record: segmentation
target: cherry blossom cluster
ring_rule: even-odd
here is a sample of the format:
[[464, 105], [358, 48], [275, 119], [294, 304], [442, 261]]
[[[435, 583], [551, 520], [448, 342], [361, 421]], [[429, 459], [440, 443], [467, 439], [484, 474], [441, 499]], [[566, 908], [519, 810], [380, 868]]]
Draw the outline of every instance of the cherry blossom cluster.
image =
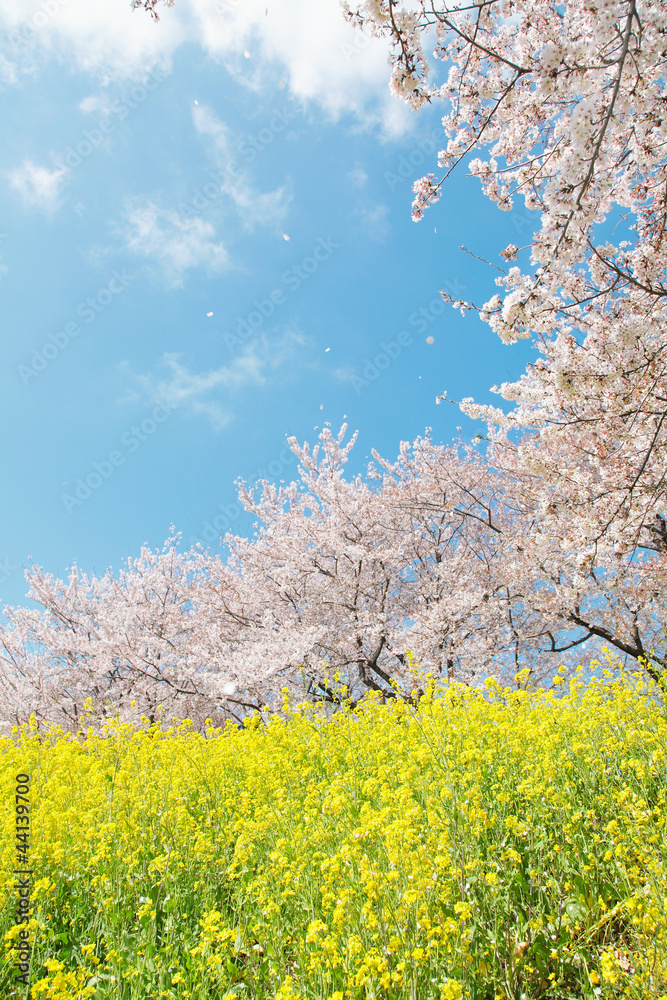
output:
[[[462, 160], [502, 210], [511, 210], [517, 198], [536, 214], [536, 230], [529, 248], [507, 247], [499, 256], [516, 264], [496, 282], [503, 291], [479, 306], [470, 304], [506, 343], [532, 337], [542, 357], [517, 382], [504, 384], [497, 391], [515, 408], [481, 407], [465, 400], [464, 411], [489, 421], [494, 464], [523, 478], [547, 477], [559, 492], [560, 529], [578, 546], [607, 532], [620, 544], [641, 542], [655, 518], [667, 514], [664, 470], [666, 466], [667, 379], [663, 361], [667, 315], [667, 131], [665, 67], [667, 63], [667, 7], [656, 0], [510, 0], [494, 0], [464, 4], [421, 0], [409, 5], [407, 27], [403, 29], [404, 6], [396, 0], [346, 4], [347, 18], [393, 41], [393, 87], [414, 107], [444, 99], [447, 105], [439, 163], [444, 172], [439, 181], [432, 173], [415, 183], [414, 219], [439, 197], [443, 181]], [[427, 40], [448, 74], [442, 86], [429, 85], [429, 64], [423, 53]]]
[[536, 476], [532, 499], [520, 477], [491, 467], [472, 445], [436, 446], [428, 436], [403, 444], [395, 463], [374, 454], [366, 474], [346, 481], [342, 471], [357, 435], [345, 443], [345, 424], [336, 437], [325, 427], [315, 448], [289, 441], [299, 461], [300, 481], [278, 486], [262, 481], [259, 493], [239, 483], [240, 502], [258, 519], [255, 538], [225, 535], [226, 559], [196, 547], [181, 553], [176, 535], [158, 553], [145, 549], [118, 573], [89, 578], [74, 567], [65, 582], [34, 568], [26, 574], [35, 608], [6, 608], [7, 626], [0, 629], [0, 721], [23, 723], [31, 714], [77, 729], [113, 716], [132, 721], [190, 717], [198, 725], [242, 720], [251, 711], [277, 710], [285, 687], [295, 699], [313, 698], [335, 707], [346, 697], [355, 702], [369, 689], [384, 697], [416, 698], [429, 676], [475, 684], [491, 674], [508, 682], [524, 667], [541, 683], [585, 643], [603, 641], [636, 660], [643, 656], [656, 678], [667, 665], [664, 643], [667, 531], [659, 520], [640, 549], [600, 544], [577, 547], [554, 531], [561, 497]]

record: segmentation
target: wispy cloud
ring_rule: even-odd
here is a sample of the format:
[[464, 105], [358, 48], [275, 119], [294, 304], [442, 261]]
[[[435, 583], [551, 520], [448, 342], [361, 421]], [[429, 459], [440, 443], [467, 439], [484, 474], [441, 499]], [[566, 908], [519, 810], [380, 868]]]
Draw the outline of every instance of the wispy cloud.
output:
[[190, 416], [203, 416], [207, 418], [213, 430], [220, 433], [235, 419], [232, 404], [234, 396], [239, 390], [251, 387], [261, 389], [267, 385], [274, 371], [289, 364], [290, 372], [294, 371], [296, 361], [312, 344], [311, 339], [292, 327], [277, 337], [262, 336], [248, 346], [243, 354], [233, 359], [229, 364], [199, 372], [192, 371], [181, 362], [182, 355], [177, 353], [164, 353], [156, 370], [143, 374], [134, 374], [126, 364], [122, 366], [129, 380], [130, 388], [126, 399], [140, 399], [153, 403], [165, 401]]
[[195, 127], [200, 134], [210, 137], [214, 148], [216, 163], [226, 177], [221, 187], [223, 193], [229, 197], [246, 228], [251, 229], [256, 225], [277, 226], [284, 222], [291, 196], [286, 187], [282, 186], [268, 192], [260, 192], [252, 184], [246, 172], [241, 172], [237, 165], [233, 168], [233, 153], [227, 128], [207, 106], [196, 105], [193, 110], [193, 120]]
[[219, 155], [225, 158], [231, 158], [231, 151], [229, 143], [229, 133], [227, 128], [207, 106], [196, 104], [191, 115], [198, 133], [210, 136], [214, 143]]
[[293, 95], [302, 102], [316, 101], [335, 119], [348, 112], [356, 113], [364, 123], [382, 123], [387, 133], [401, 133], [410, 123], [406, 108], [389, 94], [387, 68], [388, 42], [353, 28], [343, 17], [338, 0], [273, 0], [269, 5], [263, 0], [191, 0], [193, 25], [203, 44], [212, 55], [222, 58], [238, 79], [259, 89], [272, 68], [284, 73], [286, 82]]
[[348, 365], [338, 367], [333, 369], [332, 376], [338, 381], [344, 383], [350, 383], [354, 375], [358, 374], [354, 368], [354, 367], [348, 364]]
[[263, 385], [265, 380], [260, 372], [257, 359], [248, 356], [237, 358], [229, 365], [199, 373], [192, 372], [180, 362], [181, 354], [165, 353], [162, 358], [160, 368], [167, 373], [160, 375], [153, 373], [131, 376], [141, 395], [153, 403], [165, 400], [173, 406], [177, 406], [183, 411], [206, 416], [214, 431], [222, 431], [234, 418], [233, 413], [216, 399], [210, 399], [211, 394], [221, 389], [236, 389], [247, 384]]
[[82, 99], [79, 103], [78, 108], [85, 115], [97, 112], [106, 116], [111, 113], [112, 100], [108, 94], [92, 94]]
[[384, 242], [389, 232], [389, 223], [388, 219], [389, 209], [386, 204], [370, 202], [359, 209], [356, 214], [364, 231], [369, 238], [377, 242]]
[[253, 343], [254, 350], [258, 352], [266, 366], [274, 370], [288, 365], [293, 373], [299, 360], [304, 364], [306, 353], [314, 347], [314, 342], [312, 338], [305, 334], [294, 324], [285, 328], [281, 334], [270, 337], [264, 334]]
[[384, 242], [389, 232], [389, 223], [388, 219], [389, 209], [386, 204], [373, 202], [370, 198], [367, 191], [368, 174], [360, 163], [356, 163], [353, 169], [347, 173], [347, 178], [350, 182], [359, 192], [354, 216], [368, 237], [378, 242]]
[[14, 85], [17, 81], [16, 67], [7, 59], [5, 55], [0, 53], [0, 81], [9, 85]]
[[126, 207], [127, 223], [123, 232], [127, 248], [134, 254], [148, 258], [159, 265], [166, 280], [174, 287], [180, 287], [183, 283], [183, 273], [189, 269], [203, 266], [210, 272], [220, 271], [228, 262], [227, 253], [223, 245], [215, 240], [216, 235], [214, 226], [198, 217], [182, 219], [177, 212], [163, 209], [150, 200], [142, 203], [132, 202]]
[[139, 79], [153, 66], [160, 64], [166, 65], [172, 53], [183, 41], [183, 26], [171, 17], [161, 20], [162, 31], [156, 32], [151, 17], [143, 17], [131, 10], [130, 3], [119, 3], [115, 0], [42, 0], [0, 0], [0, 26], [9, 34], [9, 44], [5, 49], [12, 62], [12, 72], [32, 71], [57, 51], [72, 68], [95, 73], [102, 79]]
[[354, 187], [361, 188], [365, 185], [368, 180], [368, 174], [360, 164], [356, 164], [352, 170], [348, 172], [347, 176]]
[[50, 215], [62, 204], [61, 193], [62, 187], [69, 173], [67, 167], [61, 167], [51, 170], [26, 159], [21, 166], [8, 171], [7, 175], [11, 185], [20, 195], [25, 204], [41, 209]]
[[290, 92], [301, 102], [318, 102], [333, 119], [352, 111], [365, 124], [383, 124], [387, 133], [401, 133], [411, 126], [410, 110], [389, 94], [387, 64], [388, 40], [371, 37], [345, 22], [338, 0], [266, 0], [179, 0], [171, 10], [162, 9], [159, 31], [144, 10], [130, 10], [130, 3], [113, 0], [0, 0], [0, 27], [19, 40], [7, 55], [11, 61], [0, 72], [7, 80], [18, 79], [23, 68], [30, 71], [57, 53], [74, 68], [95, 74], [105, 82], [126, 79], [141, 79], [152, 66], [167, 67], [177, 50], [184, 45], [199, 45], [244, 83], [258, 90], [275, 86], [277, 72], [282, 76]]

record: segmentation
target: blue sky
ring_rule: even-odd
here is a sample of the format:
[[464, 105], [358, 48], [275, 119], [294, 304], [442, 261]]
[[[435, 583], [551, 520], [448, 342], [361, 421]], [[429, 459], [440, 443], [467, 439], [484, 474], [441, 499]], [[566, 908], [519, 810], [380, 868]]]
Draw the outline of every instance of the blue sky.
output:
[[235, 478], [292, 481], [298, 473], [286, 436], [314, 442], [326, 420], [336, 432], [344, 419], [360, 436], [348, 464], [349, 475], [364, 469], [373, 447], [389, 458], [428, 427], [438, 442], [483, 431], [452, 406], [435, 406], [436, 394], [491, 400], [490, 385], [519, 377], [533, 353], [526, 343], [506, 348], [473, 313], [464, 317], [440, 302], [439, 289], [483, 303], [495, 292], [495, 271], [458, 249], [461, 244], [500, 266], [499, 252], [509, 243], [527, 244], [535, 222], [519, 205], [511, 214], [497, 211], [462, 168], [449, 179], [440, 202], [417, 225], [410, 220], [411, 182], [436, 168], [436, 153], [445, 142], [437, 106], [417, 116], [390, 96], [384, 43], [356, 35], [345, 25], [336, 0], [178, 0], [157, 25], [123, 0], [0, 0], [2, 115], [0, 156], [0, 293], [2, 297], [2, 537], [0, 541], [0, 602], [22, 603], [26, 589], [22, 570], [33, 562], [62, 577], [73, 562], [97, 574], [137, 554], [142, 543], [160, 547], [173, 523], [187, 544], [200, 540], [215, 549], [220, 529], [249, 534], [252, 520], [236, 504]]

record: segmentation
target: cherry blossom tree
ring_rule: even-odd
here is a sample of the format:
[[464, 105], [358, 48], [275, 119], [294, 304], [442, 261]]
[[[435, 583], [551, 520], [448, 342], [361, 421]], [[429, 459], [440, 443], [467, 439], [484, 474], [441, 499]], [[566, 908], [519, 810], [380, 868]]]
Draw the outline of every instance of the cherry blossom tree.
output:
[[526, 500], [517, 478], [492, 469], [474, 447], [435, 445], [428, 436], [403, 445], [393, 464], [374, 452], [366, 476], [347, 481], [342, 474], [357, 435], [344, 444], [345, 424], [335, 438], [326, 426], [315, 448], [289, 441], [299, 460], [300, 481], [278, 486], [262, 481], [260, 494], [239, 483], [240, 502], [257, 517], [254, 539], [226, 534], [227, 560], [196, 547], [179, 553], [175, 536], [157, 553], [146, 548], [119, 573], [90, 578], [73, 568], [66, 583], [33, 569], [27, 574], [36, 608], [6, 608], [9, 625], [0, 631], [0, 718], [20, 723], [33, 711], [40, 718], [79, 727], [88, 714], [97, 721], [119, 714], [122, 719], [189, 717], [198, 725], [232, 719], [239, 723], [248, 712], [279, 709], [283, 688], [295, 699], [312, 698], [336, 707], [345, 698], [355, 702], [368, 690], [384, 698], [420, 696], [427, 676], [474, 683], [491, 674], [507, 682], [526, 667], [541, 683], [587, 640], [603, 640], [634, 659], [643, 657], [654, 678], [667, 666], [663, 621], [665, 604], [664, 522], [655, 526], [653, 550], [627, 556], [602, 545], [575, 552], [551, 528], [552, 512]]
[[[439, 198], [442, 184], [451, 171], [474, 152], [487, 148], [487, 156], [468, 160], [468, 170], [480, 179], [484, 191], [503, 211], [512, 209], [516, 197], [541, 216], [529, 248], [508, 247], [500, 255], [513, 262], [521, 253], [525, 266], [514, 265], [498, 282], [504, 292], [481, 304], [454, 302], [461, 310], [476, 309], [506, 343], [533, 336], [542, 356], [519, 381], [494, 388], [515, 407], [509, 412], [463, 400], [464, 412], [488, 420], [493, 465], [549, 484], [550, 502], [564, 513], [559, 528], [576, 548], [608, 533], [629, 552], [654, 537], [655, 518], [665, 518], [667, 375], [665, 367], [665, 284], [667, 199], [665, 80], [667, 14], [662, 3], [616, 0], [612, 2], [507, 0], [462, 4], [421, 0], [406, 7], [395, 0], [369, 0], [345, 5], [349, 20], [393, 41], [392, 88], [415, 108], [444, 99], [449, 109], [443, 120], [446, 142], [439, 155], [440, 179], [431, 174], [415, 183], [414, 219]], [[436, 62], [445, 62], [448, 76], [442, 85], [430, 84]], [[424, 55], [427, 44], [433, 48], [433, 63]]]
[[[485, 193], [504, 210], [511, 210], [515, 196], [523, 197], [527, 207], [541, 212], [541, 226], [531, 247], [537, 274], [522, 278], [517, 267], [503, 283], [512, 289], [504, 303], [486, 307], [493, 325], [504, 339], [511, 340], [540, 331], [550, 336], [581, 312], [573, 305], [633, 291], [647, 314], [667, 293], [663, 278], [667, 249], [663, 238], [667, 208], [665, 153], [664, 88], [666, 14], [662, 3], [615, 0], [601, 4], [578, 0], [559, 5], [549, 0], [488, 0], [482, 3], [454, 4], [421, 1], [406, 7], [396, 0], [367, 0], [346, 6], [348, 20], [390, 38], [393, 44], [392, 89], [416, 108], [436, 99], [447, 100], [451, 109], [442, 121], [449, 141], [438, 157], [446, 176], [474, 150], [490, 146], [488, 159], [472, 159], [468, 168], [480, 179]], [[627, 211], [624, 239], [616, 246], [595, 237], [616, 205]], [[422, 48], [423, 37], [434, 43], [434, 57], [450, 66], [444, 84], [428, 87], [429, 65]], [[443, 179], [419, 183], [414, 211], [420, 217], [426, 204], [437, 200]], [[516, 248], [508, 248], [507, 258], [515, 256]]]
[[[659, 680], [667, 668], [667, 638], [665, 631], [667, 600], [666, 530], [664, 519], [657, 518], [645, 542], [635, 548], [604, 538], [576, 548], [562, 529], [563, 516], [557, 492], [538, 476], [532, 482], [532, 497], [526, 477], [495, 471], [468, 445], [460, 459], [428, 439], [415, 441], [411, 453], [404, 443], [399, 464], [391, 466], [376, 455], [376, 459], [402, 483], [400, 504], [412, 510], [414, 517], [431, 526], [434, 513], [461, 522], [460, 542], [466, 544], [468, 565], [474, 567], [460, 590], [449, 579], [433, 601], [424, 600], [414, 624], [415, 643], [440, 621], [447, 621], [457, 613], [466, 622], [468, 636], [485, 637], [489, 647], [483, 652], [468, 638], [464, 646], [482, 670], [492, 665], [507, 678], [526, 667], [533, 671], [534, 681], [542, 681], [561, 663], [580, 655], [582, 646], [595, 651], [603, 643], [644, 666], [654, 679]], [[484, 526], [484, 533], [470, 532], [470, 522]], [[384, 493], [389, 497], [389, 484], [385, 476]]]
[[[82, 724], [88, 703], [97, 719], [119, 714], [125, 719], [143, 714], [153, 721], [159, 703], [168, 711], [178, 705], [177, 715], [202, 715], [198, 710], [205, 699], [211, 717], [217, 717], [216, 706], [228, 704], [233, 715], [235, 683], [233, 672], [222, 673], [220, 663], [210, 659], [210, 651], [203, 637], [206, 623], [194, 611], [192, 596], [202, 587], [202, 569], [190, 555], [177, 553], [174, 537], [156, 554], [146, 548], [115, 577], [109, 571], [102, 578], [88, 577], [72, 567], [68, 582], [59, 581], [35, 568], [27, 572], [30, 598], [42, 608], [6, 608], [9, 625], [2, 629], [0, 651], [3, 667], [1, 675], [2, 718], [24, 721], [26, 713], [72, 725]], [[234, 591], [234, 582], [228, 573], [228, 590]], [[227, 623], [218, 622], [222, 634]]]
[[[289, 440], [300, 461], [301, 482], [277, 487], [264, 482], [258, 498], [241, 483], [240, 499], [262, 524], [253, 540], [227, 535], [228, 561], [196, 548], [180, 554], [172, 538], [158, 554], [145, 549], [119, 573], [90, 578], [73, 568], [66, 583], [35, 569], [29, 570], [30, 596], [41, 608], [8, 608], [9, 625], [1, 632], [1, 716], [17, 720], [33, 710], [43, 719], [57, 717], [70, 725], [81, 723], [89, 703], [95, 717], [155, 718], [157, 714], [240, 720], [246, 712], [279, 705], [284, 686], [296, 697], [314, 697], [336, 705], [345, 696], [355, 701], [368, 689], [387, 697], [408, 697], [420, 686], [419, 670], [405, 653], [408, 637], [424, 670], [468, 680], [494, 653], [492, 641], [467, 623], [475, 586], [480, 601], [482, 592], [468, 553], [476, 545], [482, 552], [487, 526], [443, 513], [418, 521], [406, 504], [396, 502], [401, 490], [387, 480], [387, 495], [359, 478], [347, 483], [341, 473], [357, 435], [344, 445], [345, 425], [335, 439], [327, 427], [313, 450]], [[446, 588], [467, 590], [467, 606], [441, 615], [422, 636], [412, 625], [423, 601], [432, 603]], [[450, 455], [468, 486], [483, 472]]]
[[[463, 518], [459, 510], [432, 510], [418, 517], [408, 499], [412, 473], [406, 449], [395, 467], [388, 465], [382, 475], [371, 462], [366, 483], [359, 475], [349, 483], [342, 478], [342, 469], [357, 434], [344, 446], [345, 424], [335, 439], [327, 427], [320, 436], [322, 451], [289, 441], [300, 461], [301, 482], [278, 488], [266, 484], [259, 500], [242, 488], [241, 502], [263, 522], [257, 542], [226, 537], [232, 549], [234, 566], [245, 579], [250, 571], [260, 588], [272, 581], [272, 607], [281, 607], [292, 629], [319, 628], [319, 637], [308, 656], [310, 691], [331, 698], [333, 692], [323, 684], [316, 665], [323, 661], [343, 679], [355, 699], [366, 689], [408, 696], [416, 678], [404, 651], [409, 648], [425, 668], [440, 676], [469, 680], [485, 665], [489, 673], [497, 646], [471, 624], [470, 608], [483, 599], [482, 572], [471, 562], [470, 553], [475, 549], [483, 563], [492, 563], [498, 552], [493, 544], [494, 529], [477, 517]], [[461, 508], [475, 503], [473, 489], [483, 492], [484, 465], [460, 459], [455, 449], [441, 449], [452, 474], [451, 487]], [[427, 633], [414, 626], [424, 604], [437, 602], [444, 592], [466, 593], [466, 606], [456, 607], [455, 601]]]

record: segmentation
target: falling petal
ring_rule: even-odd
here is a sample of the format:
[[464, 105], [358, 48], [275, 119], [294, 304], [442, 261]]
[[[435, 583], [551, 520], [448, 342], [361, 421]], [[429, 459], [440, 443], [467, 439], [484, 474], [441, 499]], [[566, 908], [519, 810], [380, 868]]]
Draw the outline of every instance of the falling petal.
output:
[[326, 352], [330, 351], [330, 347], [328, 347], [325, 349], [325, 353]]
[[426, 338], [426, 342], [429, 344], [433, 344], [434, 342], [434, 337], [432, 336], [430, 336]]
[[283, 239], [287, 241], [290, 241], [290, 237], [289, 235], [284, 233], [283, 235]]
[[209, 318], [213, 316], [213, 312], [209, 312], [206, 314]]

